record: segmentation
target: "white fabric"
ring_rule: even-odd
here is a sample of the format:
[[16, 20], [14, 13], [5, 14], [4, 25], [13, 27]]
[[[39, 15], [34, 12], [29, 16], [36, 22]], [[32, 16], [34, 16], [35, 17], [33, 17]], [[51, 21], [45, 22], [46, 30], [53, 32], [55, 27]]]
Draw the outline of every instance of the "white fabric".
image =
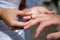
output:
[[20, 4], [22, 0], [0, 0], [0, 7], [5, 8], [16, 9], [18, 9], [19, 5]]

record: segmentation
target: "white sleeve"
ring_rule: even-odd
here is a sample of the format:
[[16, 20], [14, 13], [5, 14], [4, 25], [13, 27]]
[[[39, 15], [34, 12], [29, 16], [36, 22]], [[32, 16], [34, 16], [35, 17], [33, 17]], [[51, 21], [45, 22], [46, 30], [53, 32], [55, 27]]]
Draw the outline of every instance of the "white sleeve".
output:
[[17, 6], [13, 4], [8, 2], [9, 1], [0, 0], [0, 8], [7, 8], [14, 9], [18, 9], [18, 7]]

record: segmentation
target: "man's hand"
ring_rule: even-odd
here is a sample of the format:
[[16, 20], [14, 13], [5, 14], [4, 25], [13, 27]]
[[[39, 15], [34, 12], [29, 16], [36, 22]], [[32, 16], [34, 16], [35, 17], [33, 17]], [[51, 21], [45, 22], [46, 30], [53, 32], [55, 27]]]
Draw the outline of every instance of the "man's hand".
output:
[[[42, 7], [36, 6], [38, 7], [33, 7], [29, 9], [26, 9], [25, 12], [28, 13], [33, 14], [30, 16], [26, 16], [22, 17], [26, 20], [32, 19], [31, 18], [32, 15], [32, 18], [36, 18], [38, 15], [39, 14], [55, 14], [55, 12], [53, 11], [51, 11], [45, 8], [46, 7]], [[27, 10], [29, 11], [26, 11]]]
[[0, 9], [0, 13], [1, 11], [0, 17], [9, 27], [10, 29], [17, 28], [24, 27], [25, 23], [26, 22], [20, 22], [17, 20], [18, 18], [19, 15], [21, 17], [22, 15], [22, 17], [27, 15], [31, 15], [29, 14], [28, 14], [23, 11], [10, 9], [5, 8], [7, 9], [1, 8]]
[[[39, 27], [37, 29], [36, 31], [35, 37], [38, 37], [39, 33], [41, 33], [41, 31], [45, 28], [51, 25], [55, 25], [56, 24], [60, 25], [60, 22], [59, 21], [60, 21], [60, 16], [59, 15], [55, 15], [54, 12], [48, 10], [46, 8], [41, 8], [42, 9], [38, 8], [39, 10], [37, 10], [37, 8], [32, 9], [32, 12], [29, 13], [32, 13], [32, 15], [31, 16], [27, 16], [23, 18], [26, 20], [30, 19], [30, 17], [32, 17], [32, 19], [26, 22], [26, 26], [24, 27], [24, 29], [27, 29], [30, 28], [32, 26], [36, 25], [37, 24], [40, 23]], [[55, 37], [59, 36], [58, 37], [60, 37], [60, 36], [57, 35], [57, 36], [55, 36]], [[49, 39], [49, 36], [46, 37]], [[58, 34], [59, 32], [57, 33]], [[41, 10], [39, 11], [39, 10]]]
[[51, 25], [56, 25], [54, 24], [58, 25], [56, 24], [60, 25], [60, 21], [59, 23], [60, 19], [60, 16], [58, 15], [45, 14], [42, 14], [38, 15], [38, 17], [34, 19], [32, 19], [25, 24], [27, 25], [23, 28], [27, 29], [34, 25], [38, 24], [39, 22], [40, 24], [36, 31], [35, 37], [39, 36], [39, 35], [43, 29]]

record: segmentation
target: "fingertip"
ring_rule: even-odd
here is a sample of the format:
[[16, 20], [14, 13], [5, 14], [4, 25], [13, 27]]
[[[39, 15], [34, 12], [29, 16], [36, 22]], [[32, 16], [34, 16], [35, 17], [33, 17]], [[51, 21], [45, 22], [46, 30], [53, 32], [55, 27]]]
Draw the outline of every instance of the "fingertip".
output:
[[40, 32], [36, 31], [35, 34], [35, 38], [37, 38], [38, 37]]
[[56, 38], [51, 34], [48, 34], [50, 35], [47, 35], [47, 39], [49, 40], [54, 39]]
[[24, 30], [28, 29], [29, 27], [28, 28], [28, 23], [25, 23]]
[[35, 35], [35, 38], [37, 38], [37, 35]]
[[35, 38], [37, 38], [37, 32], [35, 32]]
[[39, 35], [35, 34], [35, 38], [39, 37], [37, 36]]

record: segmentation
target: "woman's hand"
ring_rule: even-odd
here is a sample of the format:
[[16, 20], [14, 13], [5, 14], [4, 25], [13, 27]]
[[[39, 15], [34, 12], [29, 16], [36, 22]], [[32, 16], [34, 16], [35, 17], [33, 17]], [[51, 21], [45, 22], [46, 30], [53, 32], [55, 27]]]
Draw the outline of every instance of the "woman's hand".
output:
[[27, 15], [31, 15], [27, 13], [26, 13], [23, 11], [10, 9], [5, 8], [7, 9], [3, 8], [0, 8], [0, 13], [1, 11], [0, 17], [9, 27], [10, 29], [17, 28], [15, 29], [22, 27], [24, 27], [25, 23], [26, 22], [20, 22], [17, 20], [19, 15], [21, 17], [22, 15], [22, 17]]

